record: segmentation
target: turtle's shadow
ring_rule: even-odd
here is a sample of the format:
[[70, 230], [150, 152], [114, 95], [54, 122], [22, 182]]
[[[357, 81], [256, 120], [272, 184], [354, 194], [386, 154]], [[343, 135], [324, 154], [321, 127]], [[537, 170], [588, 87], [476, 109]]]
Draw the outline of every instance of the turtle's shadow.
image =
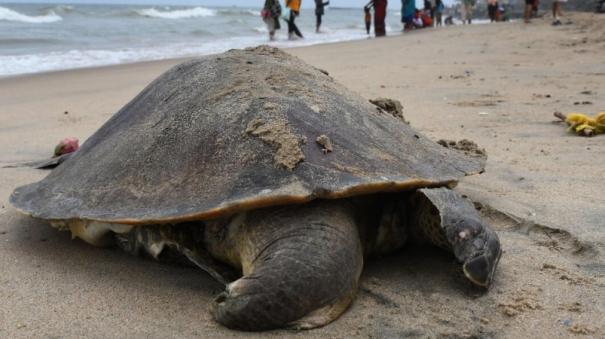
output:
[[202, 271], [193, 267], [163, 263], [146, 258], [138, 257], [127, 254], [116, 247], [102, 248], [92, 246], [78, 239], [72, 239], [69, 232], [59, 231], [50, 226], [47, 222], [20, 215], [15, 211], [10, 211], [8, 228], [5, 232], [4, 237], [10, 244], [11, 249], [24, 265], [31, 264], [49, 271], [61, 272], [74, 278], [84, 275], [101, 276], [111, 284], [111, 280], [148, 287], [153, 284], [164, 285], [169, 285], [192, 292], [205, 294], [209, 298], [221, 291], [224, 287]]
[[370, 257], [366, 261], [362, 278], [362, 287], [366, 281], [371, 286], [373, 281], [388, 281], [394, 287], [398, 285], [406, 286], [399, 291], [416, 291], [422, 293], [450, 293], [463, 294], [467, 296], [475, 296], [482, 293], [484, 289], [476, 287], [465, 278], [462, 271], [462, 265], [458, 263], [452, 254], [430, 245], [409, 244], [402, 249], [392, 254], [378, 257]]
[[[213, 321], [208, 310], [214, 297], [223, 290], [223, 286], [199, 269], [159, 263], [153, 260], [135, 257], [116, 249], [98, 248], [71, 238], [69, 232], [59, 232], [45, 222], [24, 216], [13, 210], [1, 215], [0, 234], [0, 254], [4, 255], [5, 265], [9, 270], [21, 270], [14, 278], [20, 283], [19, 293], [27, 295], [33, 300], [45, 300], [30, 312], [51, 312], [58, 307], [69, 312], [79, 311], [76, 320], [87, 326], [119, 326], [121, 317], [131, 317], [151, 331], [170, 326], [177, 326], [182, 333], [212, 333], [216, 336], [235, 334]], [[425, 333], [422, 327], [408, 333], [407, 327], [414, 327], [415, 318], [407, 315], [419, 314], [424, 317], [431, 314], [430, 305], [445, 305], [451, 302], [466, 303], [477, 293], [463, 277], [453, 255], [428, 246], [412, 246], [391, 255], [367, 258], [358, 294], [349, 310], [334, 323], [312, 333], [323, 333], [330, 337], [350, 333], [352, 328], [365, 333], [382, 333], [386, 336], [394, 333], [398, 336]], [[271, 335], [281, 336], [294, 334], [288, 331], [271, 331]], [[89, 313], [100, 309], [99, 318], [88, 319]], [[156, 311], [147, 318], [144, 312]]]
[[[70, 279], [77, 279], [81, 277], [102, 277], [109, 285], [122, 283], [147, 289], [154, 284], [160, 289], [168, 286], [172, 289], [198, 294], [201, 298], [210, 300], [224, 288], [201, 269], [158, 262], [150, 259], [132, 256], [116, 248], [97, 248], [77, 239], [72, 240], [69, 232], [60, 232], [50, 226], [47, 222], [20, 215], [15, 211], [7, 213], [9, 218], [8, 229], [3, 236], [11, 244], [11, 248], [24, 265], [33, 265], [52, 272], [60, 272]], [[438, 293], [459, 295], [463, 297], [476, 296], [482, 292], [471, 285], [463, 276], [460, 264], [456, 263], [453, 255], [428, 245], [409, 244], [403, 249], [393, 254], [367, 258], [360, 284], [360, 298], [369, 298], [386, 307], [395, 305], [399, 296], [404, 296], [409, 293], [431, 294]]]

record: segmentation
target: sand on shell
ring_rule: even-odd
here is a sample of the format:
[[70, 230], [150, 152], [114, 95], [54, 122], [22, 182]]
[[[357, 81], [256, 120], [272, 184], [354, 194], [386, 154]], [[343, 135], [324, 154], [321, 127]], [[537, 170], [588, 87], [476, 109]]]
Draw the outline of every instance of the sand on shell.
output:
[[284, 119], [276, 119], [268, 123], [261, 119], [257, 118], [250, 121], [244, 133], [260, 138], [264, 142], [275, 148], [274, 162], [278, 166], [283, 167], [291, 171], [295, 168], [297, 164], [305, 159], [304, 155], [300, 147], [301, 137], [294, 134], [290, 129]]
[[[263, 335], [274, 337], [495, 337], [499, 338], [587, 336], [597, 338], [605, 337], [605, 261], [604, 256], [605, 228], [605, 146], [604, 137], [582, 138], [566, 132], [563, 125], [551, 123], [553, 111], [595, 113], [605, 109], [604, 85], [605, 15], [573, 14], [572, 25], [552, 27], [548, 18], [527, 24], [513, 23], [449, 27], [382, 39], [301, 48], [290, 51], [369, 99], [383, 96], [401, 101], [410, 124], [434, 139], [472, 139], [489, 154], [485, 174], [464, 179], [457, 189], [468, 195], [499, 234], [504, 251], [493, 285], [487, 293], [469, 285], [451, 255], [428, 247], [411, 246], [394, 255], [370, 259], [365, 268], [358, 296], [349, 310], [333, 324], [308, 332], [273, 331]], [[259, 335], [230, 331], [214, 323], [207, 312], [211, 300], [222, 288], [201, 270], [166, 265], [129, 256], [115, 249], [99, 249], [75, 240], [41, 222], [22, 216], [8, 205], [8, 197], [15, 187], [40, 179], [49, 172], [22, 168], [0, 168], [0, 337], [180, 337], [255, 336]], [[0, 80], [0, 166], [36, 160], [49, 156], [58, 140], [71, 135], [83, 141], [155, 77], [179, 61], [166, 61], [35, 75]], [[578, 106], [574, 102], [592, 102]]]

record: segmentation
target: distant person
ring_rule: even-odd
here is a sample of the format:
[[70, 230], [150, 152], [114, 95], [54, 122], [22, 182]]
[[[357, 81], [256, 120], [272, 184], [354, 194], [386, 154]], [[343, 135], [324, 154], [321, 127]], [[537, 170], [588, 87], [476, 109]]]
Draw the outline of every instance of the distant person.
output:
[[275, 40], [275, 30], [281, 29], [279, 19], [281, 15], [281, 6], [278, 0], [265, 0], [265, 3], [261, 13], [263, 20], [267, 26], [269, 33], [270, 40]]
[[288, 37], [290, 41], [295, 39], [295, 35], [302, 39], [303, 37], [295, 23], [295, 19], [300, 13], [301, 0], [286, 0], [286, 6], [289, 10], [289, 14], [287, 18], [288, 28]]
[[533, 0], [532, 8], [532, 12], [531, 14], [532, 18], [537, 18], [538, 16], [539, 4], [539, 0]]
[[430, 12], [430, 16], [432, 20], [433, 22], [435, 17], [436, 4], [436, 0], [430, 0], [431, 7]]
[[473, 7], [475, 6], [476, 0], [462, 0], [462, 20], [464, 24], [471, 24], [472, 22], [472, 15]]
[[422, 28], [423, 25], [422, 20], [420, 17], [419, 10], [416, 9], [412, 22], [413, 24], [413, 28], [418, 29], [418, 28]]
[[509, 12], [505, 6], [504, 5], [500, 5], [499, 8], [499, 12], [500, 20], [506, 22], [507, 22], [510, 20], [510, 16]]
[[432, 27], [433, 25], [433, 18], [432, 20], [430, 13], [432, 12], [425, 10], [421, 11], [420, 10], [420, 15], [423, 25], [424, 28]]
[[490, 18], [490, 22], [497, 22], [499, 17], [499, 10], [498, 12], [499, 6], [497, 0], [488, 0], [487, 2], [488, 16]]
[[525, 3], [524, 20], [525, 23], [530, 23], [531, 18], [531, 14], [533, 6], [533, 1], [535, 0], [525, 0]]
[[430, 13], [432, 19], [433, 17], [433, 5], [431, 0], [424, 0], [423, 12]]
[[315, 0], [315, 4], [316, 6], [315, 10], [316, 18], [316, 33], [320, 33], [320, 28], [322, 21], [322, 17], [324, 14], [324, 6], [325, 6], [329, 5], [329, 1], [323, 2], [323, 0]]
[[374, 29], [376, 37], [381, 37], [386, 35], [386, 28], [385, 21], [387, 13], [387, 0], [374, 0]]
[[443, 22], [442, 21], [442, 16], [445, 9], [445, 7], [442, 0], [436, 0], [435, 5], [435, 25], [438, 26], [442, 26]]
[[428, 28], [433, 26], [433, 21], [430, 16], [430, 11], [426, 10], [425, 9], [421, 10], [416, 9], [413, 21], [414, 25], [414, 28], [418, 29], [421, 28]]
[[428, 12], [432, 9], [432, 5], [430, 0], [424, 0], [424, 4], [423, 9]]
[[566, 0], [554, 0], [552, 3], [552, 7], [553, 21], [552, 25], [555, 26], [560, 25], [562, 24], [559, 18], [562, 16], [561, 9], [561, 3], [564, 3], [568, 1]]
[[408, 31], [414, 28], [414, 25], [413, 20], [415, 16], [416, 7], [415, 6], [415, 0], [402, 0], [402, 12], [401, 19], [404, 26], [404, 31]]
[[597, 13], [605, 13], [605, 0], [597, 0], [597, 5], [595, 11]]
[[370, 1], [369, 3], [364, 6], [364, 21], [366, 29], [367, 34], [369, 35], [370, 33], [372, 17], [371, 13], [371, 9], [373, 6], [373, 1]]

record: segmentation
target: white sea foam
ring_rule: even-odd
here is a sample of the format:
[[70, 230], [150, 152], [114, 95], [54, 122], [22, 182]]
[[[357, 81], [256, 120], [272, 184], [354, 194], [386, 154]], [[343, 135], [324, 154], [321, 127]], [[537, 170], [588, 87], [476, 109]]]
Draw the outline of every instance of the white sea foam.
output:
[[[35, 73], [78, 68], [82, 68], [163, 59], [213, 54], [223, 52], [233, 48], [243, 48], [267, 43], [276, 47], [291, 47], [360, 39], [366, 38], [365, 32], [349, 30], [340, 30], [325, 34], [307, 33], [305, 39], [290, 41], [281, 36], [275, 41], [269, 42], [266, 34], [257, 33], [253, 36], [243, 36], [198, 43], [184, 43], [142, 48], [126, 48], [114, 50], [75, 50], [19, 55], [0, 55], [0, 77], [30, 73]], [[325, 31], [331, 31], [327, 26]], [[257, 31], [261, 31], [260, 26]]]
[[258, 26], [253, 28], [253, 31], [260, 33], [268, 33], [268, 29], [266, 25], [261, 25], [263, 26]]
[[73, 11], [74, 11], [75, 8], [73, 6], [69, 5], [56, 5], [46, 11], [48, 13], [52, 12], [59, 13], [69, 13]]
[[222, 8], [217, 10], [219, 15], [236, 16], [244, 15], [245, 16], [260, 16], [260, 10], [252, 9], [251, 9], [230, 8], [226, 9]]
[[[490, 19], [477, 19], [473, 18], [472, 20], [472, 24], [474, 25], [489, 24], [491, 23]], [[456, 25], [462, 25], [464, 24], [462, 20], [456, 17], [454, 18], [453, 19], [453, 23]]]
[[10, 9], [4, 7], [0, 7], [0, 21], [11, 21], [29, 23], [50, 23], [60, 21], [62, 20], [62, 17], [58, 15], [53, 11], [49, 11], [46, 15], [38, 16], [32, 16], [26, 15]]
[[[29, 73], [33, 73], [171, 58], [196, 56], [222, 52], [234, 48], [243, 48], [267, 43], [277, 47], [289, 47], [368, 38], [358, 11], [348, 10], [333, 11], [333, 15], [327, 16], [321, 34], [314, 34], [315, 20], [313, 9], [305, 9], [297, 22], [306, 39], [288, 41], [286, 23], [281, 21], [282, 28], [276, 35], [277, 41], [270, 42], [266, 26], [262, 22], [257, 8], [225, 8], [148, 6], [144, 7], [104, 6], [18, 6], [10, 6], [11, 16], [22, 15], [26, 18], [49, 18], [33, 16], [52, 15], [64, 19], [60, 24], [41, 25], [37, 30], [16, 29], [25, 24], [21, 22], [6, 21], [6, 8], [0, 6], [0, 29], [7, 29], [9, 33], [4, 37], [0, 37], [0, 77]], [[390, 20], [387, 24], [388, 35], [399, 34], [401, 28], [398, 18], [389, 15]], [[143, 16], [151, 19], [144, 21]]]
[[181, 19], [188, 18], [207, 17], [216, 16], [216, 10], [206, 8], [202, 7], [194, 7], [194, 8], [175, 10], [161, 11], [154, 8], [143, 9], [135, 11], [140, 15], [147, 17], [169, 19]]

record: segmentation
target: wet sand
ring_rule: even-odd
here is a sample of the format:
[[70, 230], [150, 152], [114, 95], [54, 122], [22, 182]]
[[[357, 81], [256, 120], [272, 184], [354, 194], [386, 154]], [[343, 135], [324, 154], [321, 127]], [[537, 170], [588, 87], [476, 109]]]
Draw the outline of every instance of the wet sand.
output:
[[[500, 235], [504, 251], [493, 287], [486, 293], [471, 287], [449, 255], [430, 248], [410, 247], [392, 256], [368, 259], [356, 302], [339, 320], [321, 329], [306, 332], [272, 331], [268, 336], [355, 337], [567, 337], [572, 336], [605, 337], [605, 136], [583, 138], [566, 133], [564, 125], [553, 123], [553, 111], [594, 113], [605, 110], [605, 16], [574, 14], [571, 25], [551, 27], [548, 20], [537, 20], [528, 26], [520, 23], [450, 27], [393, 37], [294, 49], [289, 51], [317, 67], [327, 70], [335, 79], [367, 98], [388, 97], [402, 101], [406, 121], [432, 139], [471, 139], [488, 152], [487, 169], [483, 175], [465, 178], [458, 189], [472, 198]], [[41, 179], [47, 172], [24, 168], [0, 168], [0, 337], [177, 337], [257, 336], [225, 329], [211, 320], [207, 306], [222, 287], [199, 270], [171, 266], [129, 256], [117, 250], [95, 248], [17, 213], [7, 202], [14, 187]], [[58, 140], [69, 135], [84, 140], [155, 77], [179, 61], [165, 61], [41, 74], [0, 80], [0, 166], [47, 157]]]

